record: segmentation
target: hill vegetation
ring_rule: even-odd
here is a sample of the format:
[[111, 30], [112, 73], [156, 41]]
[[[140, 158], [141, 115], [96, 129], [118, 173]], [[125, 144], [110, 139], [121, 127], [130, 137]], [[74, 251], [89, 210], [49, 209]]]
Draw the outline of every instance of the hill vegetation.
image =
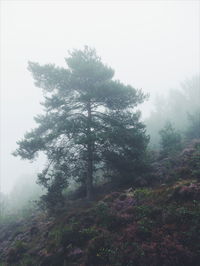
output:
[[[199, 80], [194, 78], [184, 84], [182, 92], [176, 92], [183, 101], [178, 103], [177, 107], [184, 106], [183, 125], [174, 123], [180, 118], [180, 113], [174, 114], [175, 104], [171, 98], [171, 107], [165, 110], [167, 115], [162, 118], [162, 113], [159, 108], [146, 120], [150, 138], [147, 134], [145, 124], [140, 121], [140, 112], [135, 108], [148, 97], [141, 91], [113, 79], [114, 71], [102, 62], [94, 50], [85, 46], [84, 50], [73, 50], [66, 59], [67, 69], [47, 65], [41, 66], [37, 63], [29, 63], [29, 69], [33, 75], [36, 85], [43, 89], [45, 100], [43, 104], [45, 113], [34, 118], [39, 126], [25, 134], [24, 138], [18, 142], [18, 148], [13, 154], [23, 159], [34, 160], [40, 151], [46, 154], [47, 162], [46, 167], [38, 176], [38, 184], [45, 188], [44, 193], [32, 184], [28, 188], [28, 183], [15, 187], [13, 194], [13, 201], [20, 201], [21, 209], [15, 203], [11, 209], [5, 195], [0, 195], [1, 210], [0, 229], [0, 266], [71, 266], [75, 265], [90, 266], [111, 266], [198, 266], [200, 259], [200, 115], [200, 108], [194, 96], [200, 94]], [[24, 205], [24, 199], [33, 201]], [[193, 101], [193, 108], [188, 108]]]
[[91, 202], [83, 199], [67, 200], [64, 207], [53, 216], [49, 216], [47, 213], [39, 211], [28, 218], [13, 222], [8, 225], [1, 225], [0, 237], [1, 243], [0, 250], [2, 265], [38, 265], [42, 266], [73, 265], [136, 265], [140, 266], [155, 265], [172, 265], [176, 266], [185, 265], [199, 265], [200, 253], [199, 247], [200, 215], [200, 183], [199, 179], [200, 173], [200, 139], [191, 143], [174, 157], [162, 159], [152, 163], [154, 180], [151, 186], [145, 186], [136, 188], [120, 189], [104, 193], [100, 192], [96, 194], [96, 199]]

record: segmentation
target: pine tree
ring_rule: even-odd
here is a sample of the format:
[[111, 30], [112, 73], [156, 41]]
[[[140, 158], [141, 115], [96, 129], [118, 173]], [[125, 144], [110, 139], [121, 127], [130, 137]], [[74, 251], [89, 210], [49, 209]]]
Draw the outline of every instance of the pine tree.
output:
[[62, 191], [67, 185], [70, 179], [78, 181], [85, 185], [87, 198], [91, 200], [93, 192], [93, 185], [95, 173], [100, 169], [105, 173], [121, 175], [121, 179], [126, 176], [133, 177], [142, 167], [143, 158], [148, 141], [148, 137], [145, 134], [145, 127], [139, 120], [140, 116], [139, 112], [133, 110], [138, 104], [143, 102], [146, 97], [142, 92], [113, 79], [114, 71], [109, 67], [101, 62], [101, 58], [97, 56], [96, 51], [86, 46], [83, 50], [73, 50], [66, 59], [68, 68], [61, 68], [51, 64], [42, 66], [37, 63], [30, 62], [28, 68], [31, 72], [35, 81], [35, 85], [43, 89], [45, 101], [42, 103], [45, 109], [45, 114], [35, 117], [38, 127], [31, 131], [25, 134], [24, 138], [18, 142], [19, 147], [13, 154], [27, 160], [33, 160], [40, 150], [45, 153], [48, 161], [48, 165], [38, 176], [38, 182], [47, 188], [48, 192], [44, 197], [48, 203], [57, 201], [62, 202]]
[[172, 126], [171, 122], [168, 121], [165, 125], [163, 129], [159, 132], [161, 139], [160, 143], [161, 145], [161, 154], [162, 156], [166, 156], [173, 155], [180, 151], [182, 147], [182, 143], [181, 134]]

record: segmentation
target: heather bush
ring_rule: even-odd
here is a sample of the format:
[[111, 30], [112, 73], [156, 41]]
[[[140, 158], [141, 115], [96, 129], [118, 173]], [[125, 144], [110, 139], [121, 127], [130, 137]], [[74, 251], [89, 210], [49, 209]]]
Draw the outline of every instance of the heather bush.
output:
[[87, 253], [86, 264], [84, 265], [107, 265], [111, 265], [110, 262], [110, 257], [113, 255], [114, 249], [112, 249], [113, 244], [112, 243], [112, 236], [107, 233], [105, 233], [91, 240], [88, 247]]
[[82, 246], [86, 242], [99, 234], [97, 229], [93, 227], [85, 228], [81, 228], [75, 224], [70, 224], [72, 225], [67, 225], [57, 229], [58, 230], [54, 230], [53, 234], [51, 235], [56, 243], [57, 243], [57, 246], [62, 245], [60, 246], [66, 247], [70, 245], [78, 247]]
[[150, 197], [151, 193], [151, 189], [149, 188], [139, 188], [135, 190], [133, 194], [134, 198], [138, 201], [140, 201], [144, 200], [149, 197]]
[[132, 197], [126, 197], [126, 198], [122, 200], [123, 199], [119, 199], [121, 198], [115, 200], [112, 205], [112, 208], [114, 208], [114, 210], [118, 211], [122, 211], [132, 206], [135, 206], [137, 203], [136, 199]]
[[166, 236], [159, 242], [148, 242], [142, 243], [142, 247], [144, 254], [145, 255], [141, 256], [140, 265], [149, 265], [156, 266], [160, 265], [167, 266], [181, 266], [179, 265], [186, 266], [193, 265], [192, 263], [194, 260], [194, 254], [185, 247], [177, 240], [174, 238], [170, 236]]
[[96, 207], [95, 209], [96, 221], [98, 224], [104, 227], [108, 228], [112, 227], [112, 226], [116, 221], [116, 214], [112, 211], [111, 210], [108, 205], [104, 202], [99, 202]]

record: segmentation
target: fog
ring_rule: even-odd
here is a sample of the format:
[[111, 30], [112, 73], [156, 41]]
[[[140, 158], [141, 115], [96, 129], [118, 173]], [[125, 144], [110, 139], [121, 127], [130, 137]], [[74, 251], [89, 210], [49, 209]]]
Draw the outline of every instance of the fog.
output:
[[150, 93], [150, 100], [142, 106], [143, 118], [149, 117], [157, 93], [166, 95], [171, 89], [180, 89], [180, 83], [200, 72], [200, 1], [80, 1], [16, 1], [1, 1], [1, 113], [0, 173], [1, 181], [1, 190], [5, 193], [11, 191], [18, 179], [23, 176], [35, 175], [42, 168], [43, 158], [33, 163], [22, 161], [10, 154], [17, 148], [16, 141], [22, 138], [24, 133], [35, 126], [33, 117], [41, 112], [42, 91], [34, 86], [33, 80], [27, 69], [27, 61], [33, 61], [41, 64], [54, 63], [61, 66], [65, 66], [64, 59], [67, 55], [67, 51], [76, 48], [82, 48], [85, 44], [95, 48], [102, 61], [111, 66], [115, 71], [115, 78], [136, 88], [142, 88], [145, 93]]
[[180, 88], [171, 90], [168, 91], [167, 95], [158, 95], [153, 106], [153, 110], [151, 111], [149, 116], [145, 120], [145, 124], [147, 128], [147, 131], [151, 138], [150, 143], [151, 148], [160, 149], [160, 132], [164, 127], [166, 123], [171, 123], [174, 128], [181, 134], [183, 142], [188, 142], [188, 136], [190, 140], [191, 138], [195, 139], [200, 137], [200, 75], [196, 75], [181, 83]]

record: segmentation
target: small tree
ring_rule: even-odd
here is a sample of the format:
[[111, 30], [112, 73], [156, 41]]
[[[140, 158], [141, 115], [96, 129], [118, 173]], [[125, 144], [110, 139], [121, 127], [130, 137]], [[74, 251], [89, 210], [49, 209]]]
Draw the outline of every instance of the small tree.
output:
[[92, 199], [93, 187], [93, 182], [96, 171], [100, 169], [107, 173], [120, 172], [122, 178], [124, 177], [123, 173], [129, 171], [129, 175], [133, 176], [134, 171], [138, 169], [141, 164], [145, 151], [148, 142], [148, 138], [145, 134], [145, 127], [139, 120], [140, 116], [138, 112], [133, 112], [133, 110], [138, 104], [143, 102], [146, 97], [141, 91], [125, 85], [118, 81], [112, 80], [114, 72], [111, 68], [103, 64], [97, 55], [95, 50], [85, 47], [85, 50], [73, 50], [66, 59], [67, 69], [58, 67], [50, 64], [41, 66], [37, 63], [29, 62], [29, 69], [32, 73], [35, 80], [35, 85], [42, 88], [45, 94], [45, 100], [43, 104], [45, 108], [46, 114], [37, 116], [35, 120], [38, 124], [37, 128], [25, 134], [24, 139], [18, 142], [19, 147], [14, 154], [22, 158], [31, 160], [35, 158], [40, 150], [46, 154], [48, 161], [47, 167], [38, 176], [38, 182], [47, 188], [48, 192], [45, 198], [48, 202], [52, 202], [61, 201], [62, 195], [62, 191], [67, 185], [69, 179], [73, 179], [82, 183], [86, 188], [86, 194], [88, 199]]
[[188, 114], [188, 127], [185, 133], [187, 139], [195, 139], [200, 138], [200, 111], [196, 111], [196, 112], [192, 114]]
[[175, 130], [170, 122], [167, 122], [164, 127], [159, 133], [161, 137], [161, 143], [160, 141], [161, 147], [161, 155], [164, 156], [174, 155], [178, 150], [179, 152], [182, 146], [181, 143], [181, 136], [179, 132]]

